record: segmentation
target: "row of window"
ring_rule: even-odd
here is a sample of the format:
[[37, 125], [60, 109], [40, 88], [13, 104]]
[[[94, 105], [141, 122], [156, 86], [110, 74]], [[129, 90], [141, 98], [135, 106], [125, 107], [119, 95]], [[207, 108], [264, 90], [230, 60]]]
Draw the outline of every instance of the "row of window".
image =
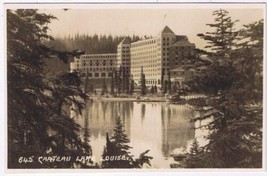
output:
[[[112, 77], [112, 72], [107, 73], [109, 74], [105, 73], [88, 73], [88, 77], [108, 77], [106, 76], [111, 77]], [[82, 76], [85, 77], [86, 75], [86, 73], [83, 73]]]
[[[95, 66], [99, 67], [100, 66], [113, 66], [114, 64], [113, 63], [107, 64], [103, 63], [101, 64], [97, 63], [93, 64], [91, 63], [89, 64], [81, 64], [81, 66], [85, 67], [90, 66], [90, 67]], [[78, 63], [76, 66], [78, 68], [80, 66]]]
[[84, 68], [80, 70], [84, 71], [109, 71], [116, 70], [116, 68]]
[[115, 55], [82, 55], [81, 58], [87, 58], [85, 59], [92, 58], [94, 59], [95, 58], [101, 58], [99, 59], [106, 58], [116, 58], [117, 56], [117, 54], [113, 54]]
[[85, 62], [89, 63], [88, 62], [92, 63], [93, 62], [116, 62], [117, 59], [115, 60], [116, 59], [112, 60], [82, 60], [76, 59], [78, 60], [73, 61], [77, 63], [81, 62], [85, 63]]
[[151, 39], [153, 40], [149, 39], [151, 40], [145, 40], [134, 43], [131, 44], [131, 47], [136, 47], [146, 45], [152, 44], [156, 43], [156, 39]]

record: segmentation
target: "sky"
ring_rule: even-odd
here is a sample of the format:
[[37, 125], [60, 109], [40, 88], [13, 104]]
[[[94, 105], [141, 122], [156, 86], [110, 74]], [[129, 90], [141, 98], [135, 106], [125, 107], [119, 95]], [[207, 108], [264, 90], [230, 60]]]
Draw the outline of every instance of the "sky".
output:
[[[57, 7], [53, 6], [48, 8], [42, 9], [41, 12], [52, 14], [58, 18], [58, 20], [53, 20], [49, 27], [51, 31], [49, 33], [53, 36], [60, 36], [62, 37], [75, 34], [76, 33], [93, 35], [96, 34], [101, 35], [106, 34], [122, 36], [130, 35], [149, 36], [155, 36], [167, 25], [178, 35], [187, 35], [191, 43], [195, 43], [198, 48], [202, 48], [205, 46], [205, 42], [196, 35], [199, 33], [204, 33], [211, 30], [211, 28], [205, 24], [214, 22], [214, 17], [212, 14], [213, 11], [221, 8], [227, 10], [232, 18], [232, 20], [239, 20], [235, 27], [236, 29], [240, 29], [245, 25], [262, 19], [264, 15], [264, 9], [263, 5], [257, 4], [232, 4], [228, 5], [224, 4], [210, 5], [205, 4], [199, 5], [183, 5], [179, 4], [173, 5], [148, 5], [79, 5], [73, 6], [73, 5]], [[70, 9], [66, 11], [62, 8], [67, 8]]]

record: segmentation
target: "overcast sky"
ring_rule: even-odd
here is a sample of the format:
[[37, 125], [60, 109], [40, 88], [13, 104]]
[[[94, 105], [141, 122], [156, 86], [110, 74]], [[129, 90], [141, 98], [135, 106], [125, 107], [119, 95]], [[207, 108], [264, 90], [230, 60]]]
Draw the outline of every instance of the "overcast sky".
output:
[[[203, 41], [196, 36], [199, 33], [210, 31], [210, 28], [205, 24], [214, 22], [214, 16], [212, 16], [212, 11], [222, 8], [228, 11], [233, 20], [239, 20], [239, 21], [235, 28], [240, 29], [245, 24], [257, 21], [263, 18], [264, 14], [264, 9], [262, 5], [254, 5], [250, 4], [244, 5], [239, 4], [221, 5], [183, 5], [178, 5], [111, 5], [97, 5], [64, 6], [50, 8], [40, 11], [56, 16], [59, 20], [53, 20], [49, 26], [51, 30], [51, 34], [54, 36], [64, 36], [73, 35], [76, 33], [94, 35], [92, 34], [131, 35], [141, 35], [139, 36], [150, 35], [155, 36], [167, 25], [178, 35], [187, 35], [190, 41], [197, 44], [195, 45], [201, 48], [205, 45]], [[70, 9], [66, 11], [61, 9], [66, 7]]]

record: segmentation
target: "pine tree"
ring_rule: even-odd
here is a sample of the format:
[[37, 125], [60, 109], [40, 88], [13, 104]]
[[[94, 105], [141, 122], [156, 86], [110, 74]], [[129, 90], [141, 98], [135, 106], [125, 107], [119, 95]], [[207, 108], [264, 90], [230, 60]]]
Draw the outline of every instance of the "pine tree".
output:
[[214, 28], [214, 32], [208, 32], [205, 34], [198, 34], [199, 37], [203, 39], [208, 41], [209, 45], [208, 44], [205, 48], [209, 49], [211, 51], [207, 51], [205, 52], [211, 55], [216, 56], [217, 56], [216, 60], [217, 59], [224, 62], [227, 61], [224, 57], [228, 57], [231, 51], [234, 44], [234, 40], [235, 40], [238, 33], [238, 32], [234, 30], [234, 26], [237, 21], [238, 23], [238, 20], [232, 21], [231, 17], [227, 14], [230, 14], [226, 10], [220, 9], [213, 12], [213, 16], [215, 16], [215, 22], [211, 24], [207, 24], [209, 27]]
[[125, 75], [125, 93], [129, 94], [127, 93], [129, 93], [130, 85], [130, 76], [128, 72], [126, 72]]
[[168, 71], [168, 93], [171, 94], [172, 92], [171, 79], [170, 71]]
[[182, 161], [182, 165], [188, 168], [198, 168], [203, 167], [203, 162], [202, 158], [199, 157], [202, 155], [202, 149], [199, 145], [199, 141], [198, 143], [197, 139], [194, 139], [191, 145], [190, 150], [186, 155], [187, 157]]
[[125, 93], [126, 91], [126, 77], [125, 72], [126, 71], [122, 70], [122, 81], [121, 85], [122, 93]]
[[168, 81], [166, 79], [164, 82], [164, 93], [165, 95], [168, 91]]
[[[234, 24], [228, 14], [225, 10], [220, 10], [213, 13], [217, 16], [214, 24], [208, 25], [216, 28], [216, 32], [206, 35], [200, 35], [203, 39], [208, 40], [211, 44], [207, 47], [214, 52], [205, 51], [211, 61], [204, 71], [193, 78], [194, 85], [189, 84], [191, 89], [195, 91], [205, 93], [207, 97], [205, 105], [211, 108], [202, 111], [202, 115], [195, 119], [195, 121], [206, 119], [210, 121], [207, 125], [200, 127], [205, 127], [210, 130], [210, 134], [206, 136], [208, 143], [203, 149], [203, 154], [194, 156], [196, 160], [203, 160], [202, 164], [200, 163], [199, 167], [214, 167], [218, 168], [241, 167], [261, 167], [262, 163], [261, 159], [262, 151], [262, 74], [262, 61], [263, 57], [262, 53], [263, 49], [263, 23], [259, 22], [249, 25], [237, 36], [233, 29]], [[243, 39], [237, 43], [233, 41], [239, 38]], [[247, 41], [251, 44], [248, 45]]]
[[114, 95], [115, 91], [114, 93], [114, 77], [113, 79], [114, 76], [112, 72], [111, 83], [110, 94], [113, 95]]
[[154, 89], [155, 93], [157, 93], [157, 86], [155, 84]]
[[152, 84], [150, 91], [151, 94], [154, 94], [155, 93], [154, 88], [154, 86]]
[[130, 82], [130, 88], [129, 93], [132, 94], [133, 94], [134, 90], [134, 84], [133, 75], [131, 75]]
[[146, 95], [146, 83], [145, 74], [143, 72], [143, 67], [141, 67], [141, 79], [140, 77], [141, 83], [141, 95], [144, 95], [142, 96]]
[[[49, 75], [45, 73], [44, 57], [51, 60], [59, 58], [67, 64], [68, 57], [78, 56], [81, 53], [73, 52], [66, 52], [58, 51], [47, 47], [41, 42], [44, 40], [52, 40], [52, 37], [47, 34], [48, 29], [47, 24], [56, 17], [40, 13], [36, 10], [30, 9], [25, 10], [20, 9], [18, 10], [7, 10], [7, 72], [8, 94], [8, 168], [34, 168], [49, 167], [47, 168], [73, 167], [75, 162], [61, 163], [49, 163], [41, 165], [37, 162], [24, 164], [19, 164], [17, 159], [21, 156], [36, 156], [59, 155], [63, 156], [74, 155], [91, 155], [91, 150], [89, 145], [81, 140], [78, 134], [82, 132], [80, 127], [74, 120], [69, 117], [68, 113], [64, 110], [63, 106], [69, 106], [74, 104], [80, 114], [84, 105], [76, 100], [74, 97], [80, 97], [86, 99], [87, 97], [80, 88], [81, 82], [77, 73], [65, 73]], [[79, 165], [83, 163], [75, 163]]]
[[105, 79], [103, 79], [102, 90], [101, 91], [101, 95], [105, 95], [107, 92], [107, 87]]
[[116, 121], [116, 127], [115, 127], [113, 136], [110, 138], [112, 139], [115, 146], [119, 149], [122, 154], [129, 154], [129, 149], [133, 147], [131, 147], [126, 144], [130, 142], [130, 141], [127, 136], [124, 129], [123, 130], [123, 125], [120, 118], [117, 118]]
[[177, 88], [175, 84], [172, 86], [172, 93], [175, 93], [173, 94], [177, 93]]
[[144, 164], [146, 164], [150, 165], [150, 160], [153, 159], [151, 156], [146, 156], [146, 154], [150, 151], [148, 150], [140, 154], [139, 158], [135, 159], [133, 159], [133, 157], [130, 153], [129, 149], [133, 148], [128, 145], [130, 141], [127, 136], [124, 129], [123, 125], [119, 117], [116, 120], [116, 125], [114, 129], [114, 133], [112, 137], [110, 139], [107, 132], [106, 139], [106, 144], [102, 157], [104, 160], [101, 165], [104, 168], [142, 168]]
[[116, 82], [115, 80], [116, 84], [117, 92], [119, 94], [121, 94], [122, 88], [122, 71], [121, 67], [119, 67], [119, 70], [118, 75], [116, 71], [115, 74], [116, 78], [115, 76]]

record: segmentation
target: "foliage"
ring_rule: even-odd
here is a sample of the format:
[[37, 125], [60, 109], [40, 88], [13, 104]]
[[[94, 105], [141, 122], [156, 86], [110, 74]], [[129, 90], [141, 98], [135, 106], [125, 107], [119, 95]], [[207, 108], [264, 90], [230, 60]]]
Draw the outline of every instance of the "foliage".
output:
[[114, 129], [114, 133], [112, 137], [110, 139], [107, 133], [106, 140], [106, 147], [104, 148], [104, 152], [102, 157], [104, 160], [101, 165], [101, 167], [106, 168], [142, 168], [144, 164], [146, 164], [150, 165], [150, 160], [153, 158], [150, 156], [146, 156], [146, 154], [150, 151], [148, 150], [140, 154], [139, 158], [135, 159], [133, 159], [133, 157], [128, 150], [132, 148], [128, 144], [130, 141], [125, 133], [125, 131], [122, 123], [119, 117], [116, 120], [116, 125]]
[[134, 88], [134, 84], [135, 84], [133, 79], [133, 75], [132, 74], [130, 80], [129, 78], [130, 85], [129, 90], [129, 94], [133, 94], [134, 90], [135, 86]]
[[[195, 121], [208, 120], [207, 124], [203, 124], [200, 128], [205, 128], [209, 130], [209, 134], [206, 137], [208, 144], [203, 147], [203, 152], [193, 156], [189, 156], [187, 160], [190, 164], [184, 167], [192, 167], [192, 161], [202, 161], [197, 163], [197, 167], [222, 168], [227, 168], [234, 167], [245, 168], [250, 167], [255, 168], [262, 167], [262, 90], [263, 42], [263, 20], [252, 24], [246, 25], [244, 29], [238, 32], [234, 31], [233, 26], [236, 21], [232, 22], [231, 18], [226, 10], [218, 10], [213, 13], [215, 16], [215, 24], [208, 24], [210, 27], [215, 28], [215, 32], [198, 35], [209, 42], [207, 48], [211, 51], [205, 51], [201, 53], [207, 55], [210, 62], [203, 71], [194, 77], [192, 81], [187, 82], [191, 89], [196, 92], [205, 93], [207, 97], [205, 103], [206, 108], [204, 108], [201, 116], [193, 120]], [[199, 63], [195, 63], [196, 68]]]
[[105, 78], [104, 80], [103, 78], [102, 90], [101, 91], [101, 95], [106, 95], [104, 94], [108, 93], [106, 82]]
[[114, 95], [115, 91], [114, 93], [114, 74], [112, 73], [111, 81], [110, 94], [113, 95]]
[[8, 93], [8, 168], [34, 168], [47, 167], [51, 168], [56, 167], [74, 167], [74, 164], [82, 167], [83, 163], [79, 163], [72, 161], [64, 164], [59, 162], [47, 163], [41, 165], [37, 162], [19, 163], [18, 158], [22, 156], [27, 157], [50, 156], [54, 155], [65, 156], [91, 155], [91, 149], [89, 145], [80, 139], [79, 134], [82, 129], [74, 120], [69, 117], [69, 113], [63, 108], [74, 104], [77, 108], [78, 113], [83, 108], [83, 104], [77, 101], [76, 97], [86, 98], [86, 96], [79, 87], [81, 82], [78, 77], [77, 73], [63, 73], [56, 75], [50, 75], [44, 74], [44, 59], [61, 59], [66, 63], [69, 56], [75, 56], [80, 53], [74, 52], [62, 52], [49, 48], [42, 44], [42, 39], [52, 40], [51, 36], [47, 35], [47, 24], [56, 17], [36, 12], [38, 10], [20, 10], [7, 10], [7, 71]]
[[[79, 49], [89, 54], [104, 53], [116, 53], [117, 51], [117, 45], [126, 37], [124, 36], [99, 35], [95, 34], [96, 35], [80, 34], [78, 33], [73, 36], [57, 37], [53, 41], [47, 40], [45, 40], [45, 44], [48, 46], [54, 47], [55, 49], [63, 51], [68, 50], [72, 50]], [[138, 36], [132, 35], [134, 36], [127, 36], [131, 39], [130, 40], [134, 42], [139, 40], [142, 39]]]
[[172, 92], [171, 80], [170, 71], [168, 71], [168, 93], [171, 94]]
[[141, 93], [140, 91], [141, 95], [144, 95], [142, 96], [146, 95], [146, 83], [145, 74], [143, 72], [143, 67], [141, 67], [141, 79], [140, 77], [141, 85]]
[[185, 154], [186, 156], [185, 160], [183, 161], [183, 165], [185, 165], [185, 167], [190, 168], [199, 168], [203, 167], [203, 162], [205, 163], [201, 157], [199, 156], [203, 156], [203, 150], [199, 145], [199, 141], [198, 143], [197, 139], [194, 139], [191, 145], [190, 150], [190, 151]]

